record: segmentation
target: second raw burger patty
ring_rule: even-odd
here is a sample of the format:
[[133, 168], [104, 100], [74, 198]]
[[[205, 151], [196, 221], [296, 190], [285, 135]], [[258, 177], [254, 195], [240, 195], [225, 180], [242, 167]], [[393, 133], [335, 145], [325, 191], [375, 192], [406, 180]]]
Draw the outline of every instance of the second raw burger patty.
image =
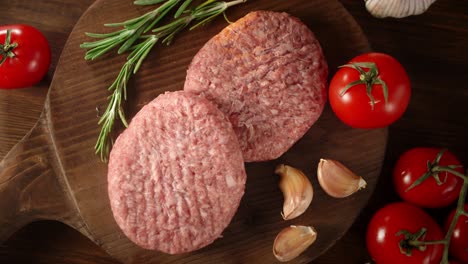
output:
[[313, 33], [300, 20], [285, 13], [266, 11], [258, 11], [250, 13], [225, 29], [206, 43], [193, 59], [188, 70], [184, 90], [203, 95], [215, 102], [230, 120], [238, 137], [245, 161], [260, 161], [276, 159], [289, 149], [295, 142], [301, 138], [319, 117], [326, 101], [326, 87], [328, 68], [320, 46]]
[[204, 98], [184, 91], [164, 93], [145, 106], [133, 119], [129, 126], [117, 139], [110, 155], [108, 170], [108, 188], [111, 207], [116, 221], [128, 238], [141, 247], [173, 254], [196, 250], [209, 244], [219, 237], [230, 222], [236, 211], [244, 192], [246, 177], [242, 155], [236, 136], [229, 122], [224, 115], [215, 105]]

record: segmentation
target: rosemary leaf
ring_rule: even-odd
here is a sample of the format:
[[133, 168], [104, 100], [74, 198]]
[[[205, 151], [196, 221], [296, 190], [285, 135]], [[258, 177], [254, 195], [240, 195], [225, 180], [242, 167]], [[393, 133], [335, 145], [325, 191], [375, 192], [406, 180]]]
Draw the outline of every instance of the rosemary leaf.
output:
[[124, 29], [121, 30], [108, 33], [90, 33], [86, 32], [85, 34], [90, 37], [95, 38], [106, 38], [115, 36], [120, 34], [126, 30]]
[[225, 12], [223, 12], [223, 16], [225, 20], [228, 24], [232, 24], [235, 22], [230, 21], [227, 16]]
[[150, 24], [144, 29], [143, 33], [145, 33], [152, 29], [161, 19], [165, 17], [168, 12], [171, 11], [172, 7], [171, 8], [167, 8], [162, 11], [159, 16], [154, 19], [152, 23], [148, 23]]
[[125, 41], [119, 49], [118, 52], [118, 54], [121, 54], [127, 51], [135, 42], [140, 36], [144, 28], [141, 28], [137, 30], [130, 38]]
[[137, 23], [135, 22], [141, 21], [142, 17], [143, 16], [144, 16], [147, 14], [134, 18], [130, 20], [122, 21], [124, 22], [108, 23], [104, 24], [105, 27], [125, 27], [125, 25], [132, 24]]
[[85, 59], [86, 60], [93, 60], [105, 53], [107, 52], [116, 46], [117, 45], [109, 45], [111, 46], [101, 48], [99, 47], [91, 50], [86, 54]]
[[162, 42], [163, 43], [167, 45], [171, 45], [170, 44], [175, 35], [189, 25], [194, 18], [191, 16], [187, 16], [178, 19], [164, 26], [154, 29], [153, 32], [157, 33], [158, 38], [164, 38]]
[[123, 108], [121, 107], [120, 106], [118, 111], [120, 119], [126, 128], [127, 126], [128, 128], [128, 124], [126, 120], [125, 115], [123, 111]]
[[104, 24], [104, 26], [109, 27], [124, 27], [128, 29], [129, 27], [138, 23], [142, 21], [143, 20], [148, 19], [146, 18], [153, 15], [153, 14], [157, 9], [154, 10], [149, 12], [142, 15], [138, 17], [127, 20], [122, 22], [112, 23], [108, 23]]
[[141, 49], [140, 48], [141, 53], [135, 55], [136, 60], [137, 60], [135, 65], [134, 67], [133, 74], [136, 74], [145, 58], [146, 58], [153, 47], [158, 40], [159, 39], [155, 37], [157, 36], [152, 35], [148, 40], [144, 42], [144, 44]]
[[201, 21], [190, 28], [190, 30], [192, 30], [207, 23], [212, 20], [220, 14], [211, 14], [213, 15], [209, 16]]
[[199, 11], [199, 10], [204, 8], [208, 5], [216, 1], [217, 0], [208, 0], [206, 1], [200, 5], [195, 8], [194, 11], [195, 12]]
[[119, 34], [112, 37], [110, 37], [92, 42], [85, 42], [79, 46], [82, 48], [88, 49], [104, 47], [115, 44], [118, 44], [122, 42], [130, 36], [136, 32], [133, 30], [125, 30], [127, 31], [123, 31]]
[[192, 1], [193, 0], [186, 0], [179, 8], [176, 12], [174, 16], [175, 20], [176, 19], [185, 11], [188, 6]]
[[136, 5], [151, 5], [160, 3], [164, 1], [165, 0], [137, 0], [133, 2]]

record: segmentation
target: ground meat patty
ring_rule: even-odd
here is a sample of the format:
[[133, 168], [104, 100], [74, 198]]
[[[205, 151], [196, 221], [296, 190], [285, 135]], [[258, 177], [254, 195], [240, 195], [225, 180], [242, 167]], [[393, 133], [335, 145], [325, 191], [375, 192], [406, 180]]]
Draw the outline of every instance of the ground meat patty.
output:
[[205, 44], [192, 61], [188, 70], [184, 89], [205, 96], [216, 103], [221, 110], [228, 116], [238, 137], [245, 161], [262, 161], [278, 158], [303, 136], [321, 114], [326, 100], [326, 85], [328, 70], [321, 48], [313, 33], [300, 20], [285, 13], [259, 11], [250, 13], [225, 29]]
[[172, 254], [192, 251], [208, 245], [218, 238], [230, 222], [238, 207], [244, 192], [246, 177], [242, 155], [236, 136], [229, 122], [224, 115], [214, 104], [202, 97], [183, 91], [162, 94], [144, 107], [133, 119], [128, 128], [118, 137], [111, 152], [108, 167], [108, 188], [111, 207], [116, 221], [128, 238], [141, 247], [148, 249], [153, 249]]

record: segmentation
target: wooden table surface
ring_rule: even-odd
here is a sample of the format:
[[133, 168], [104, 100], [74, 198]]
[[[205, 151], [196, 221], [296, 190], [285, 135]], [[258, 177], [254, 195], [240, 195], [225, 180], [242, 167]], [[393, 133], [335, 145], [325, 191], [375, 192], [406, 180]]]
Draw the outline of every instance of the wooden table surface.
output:
[[[412, 83], [413, 94], [408, 110], [400, 120], [390, 126], [388, 147], [378, 186], [369, 203], [351, 229], [333, 248], [317, 259], [314, 263], [367, 263], [371, 261], [366, 249], [364, 236], [367, 224], [375, 211], [387, 203], [399, 200], [391, 187], [391, 170], [400, 154], [411, 147], [420, 146], [446, 147], [456, 154], [463, 163], [468, 164], [468, 0], [438, 0], [425, 14], [398, 20], [392, 19], [376, 19], [368, 14], [364, 6], [364, 1], [350, 0], [340, 0], [361, 26], [368, 37], [373, 50], [390, 54], [400, 60], [407, 70]], [[70, 0], [23, 0], [9, 1], [3, 0], [0, 12], [0, 25], [19, 23], [30, 24], [40, 29], [46, 36], [51, 44], [52, 54], [52, 65], [46, 78], [39, 84], [32, 88], [17, 90], [0, 90], [0, 159], [31, 129], [40, 114], [59, 56], [69, 34], [81, 14], [92, 4], [93, 0], [74, 1]], [[94, 264], [117, 263], [103, 251], [76, 231], [60, 223], [49, 221], [32, 223], [13, 235], [7, 242], [0, 246], [0, 263], [41, 263]], [[429, 212], [439, 221], [443, 219], [449, 209], [430, 210]]]

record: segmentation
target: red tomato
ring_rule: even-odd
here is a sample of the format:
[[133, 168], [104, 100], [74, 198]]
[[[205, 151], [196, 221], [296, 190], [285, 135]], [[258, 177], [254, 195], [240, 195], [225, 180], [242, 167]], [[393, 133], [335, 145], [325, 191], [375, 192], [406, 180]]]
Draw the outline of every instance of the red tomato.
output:
[[419, 241], [438, 240], [443, 239], [443, 234], [441, 229], [431, 217], [421, 209], [408, 203], [401, 202], [387, 205], [379, 210], [372, 218], [367, 229], [366, 240], [368, 251], [377, 264], [394, 264], [398, 263], [413, 264], [438, 264], [442, 258], [443, 252], [443, 245], [427, 245], [426, 249], [422, 251], [417, 248], [413, 248], [410, 256], [400, 252], [400, 244], [404, 239], [405, 235], [395, 235], [402, 230], [406, 230], [414, 234], [424, 228], [428, 229], [423, 239], [418, 239]]
[[[433, 162], [441, 149], [435, 148], [414, 148], [401, 155], [395, 166], [393, 173], [393, 181], [395, 189], [401, 198], [406, 201], [422, 207], [433, 208], [444, 207], [454, 202], [458, 197], [463, 182], [462, 179], [450, 173], [439, 173], [439, 177], [443, 184], [438, 185], [434, 177], [430, 177], [417, 186], [407, 191], [406, 190], [419, 178], [428, 171], [427, 162]], [[461, 165], [460, 161], [449, 151], [445, 151], [439, 163], [440, 166], [457, 165]], [[463, 168], [455, 168], [456, 171], [463, 173]]]
[[451, 259], [450, 261], [449, 259], [449, 264], [463, 264], [461, 263], [456, 260]]
[[[468, 217], [461, 215], [458, 219], [453, 233], [451, 238], [449, 250], [450, 255], [463, 263], [468, 263], [468, 250], [467, 252], [468, 244]], [[455, 208], [447, 218], [445, 222], [444, 228], [446, 232], [447, 232], [455, 214]], [[468, 204], [464, 204], [464, 210], [468, 212]]]
[[[355, 128], [376, 128], [388, 126], [401, 117], [405, 111], [409, 103], [411, 92], [410, 81], [405, 70], [399, 62], [391, 56], [380, 53], [368, 53], [353, 58], [348, 64], [367, 62], [375, 63], [378, 72], [374, 78], [367, 77], [373, 99], [367, 94], [365, 83], [354, 85], [345, 92], [343, 91], [347, 85], [359, 80], [365, 76], [357, 70], [349, 67], [343, 67], [338, 70], [331, 80], [329, 88], [329, 100], [332, 108], [338, 118], [348, 125]], [[378, 79], [386, 83], [388, 90], [388, 100], [386, 104], [385, 100], [383, 85], [375, 82]], [[368, 75], [372, 72], [369, 68], [363, 67], [364, 72]]]
[[[36, 29], [30, 26], [16, 24], [18, 25], [10, 25], [0, 26], [0, 61], [6, 57], [6, 58], [0, 66], [0, 88], [6, 89], [17, 88], [22, 88], [31, 86], [37, 83], [44, 77], [48, 70], [50, 64], [51, 56], [49, 45], [43, 34]], [[7, 30], [11, 30], [10, 37], [10, 42], [6, 43]], [[8, 48], [5, 44], [10, 44]]]

